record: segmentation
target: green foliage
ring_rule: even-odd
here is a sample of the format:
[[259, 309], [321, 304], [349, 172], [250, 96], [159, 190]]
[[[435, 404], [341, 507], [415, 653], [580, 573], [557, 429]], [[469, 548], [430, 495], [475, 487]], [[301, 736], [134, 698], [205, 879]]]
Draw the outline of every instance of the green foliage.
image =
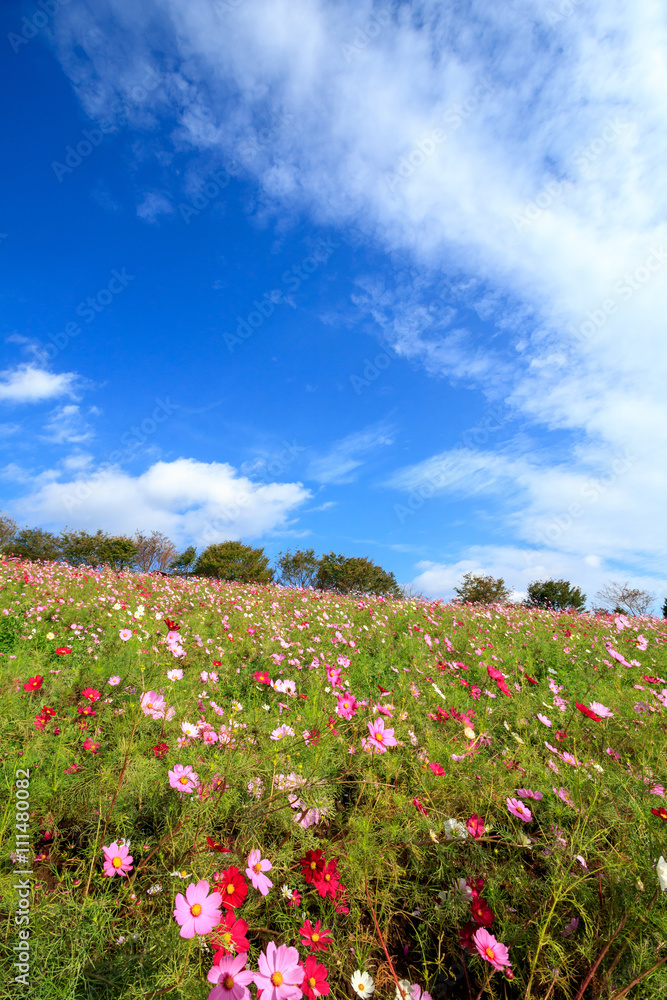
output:
[[314, 587], [319, 567], [319, 560], [315, 555], [314, 548], [306, 550], [296, 550], [293, 554], [290, 550], [280, 553], [277, 564], [280, 572], [279, 581], [286, 586], [302, 588]]
[[571, 608], [579, 611], [585, 607], [586, 597], [578, 587], [573, 587], [568, 581], [562, 580], [533, 581], [527, 588], [527, 598], [525, 603], [528, 608], [548, 608], [558, 610], [565, 610]]
[[5, 552], [24, 559], [37, 560], [56, 560], [60, 553], [57, 537], [52, 533], [40, 528], [23, 528], [5, 547]]
[[0, 550], [4, 552], [13, 540], [17, 532], [18, 528], [16, 521], [9, 515], [0, 511]]
[[177, 575], [186, 575], [193, 571], [197, 558], [196, 549], [194, 546], [190, 546], [172, 560], [168, 568]]
[[399, 587], [393, 574], [385, 571], [367, 558], [357, 557], [349, 557], [331, 552], [320, 558], [316, 582], [316, 589], [335, 591], [342, 594], [354, 593], [399, 596]]
[[498, 603], [507, 603], [510, 599], [510, 591], [505, 585], [503, 578], [495, 578], [491, 576], [468, 572], [463, 576], [462, 585], [454, 590], [459, 600], [463, 603], [485, 604]]
[[214, 577], [218, 579], [243, 583], [270, 583], [273, 579], [273, 570], [268, 567], [269, 559], [264, 553], [263, 548], [254, 548], [237, 541], [226, 541], [211, 545], [200, 554], [195, 566], [194, 573], [199, 576]]
[[58, 541], [61, 557], [70, 565], [78, 567], [83, 565], [96, 566], [100, 565], [103, 561], [101, 557], [101, 547], [108, 539], [108, 535], [99, 528], [94, 535], [84, 530], [69, 530], [65, 529], [61, 534]]
[[128, 536], [109, 536], [103, 540], [99, 547], [98, 554], [102, 563], [111, 567], [119, 572], [133, 567], [136, 563], [138, 548], [136, 542]]

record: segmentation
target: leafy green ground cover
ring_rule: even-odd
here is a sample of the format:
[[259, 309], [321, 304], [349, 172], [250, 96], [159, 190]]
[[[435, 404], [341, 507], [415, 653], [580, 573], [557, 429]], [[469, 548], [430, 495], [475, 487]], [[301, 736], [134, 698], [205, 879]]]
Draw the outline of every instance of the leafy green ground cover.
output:
[[[666, 841], [667, 626], [662, 619], [531, 611], [511, 605], [478, 606], [342, 597], [332, 593], [73, 569], [63, 564], [6, 561], [0, 568], [0, 705], [2, 716], [2, 904], [4, 995], [39, 999], [156, 996], [241, 1000], [265, 993], [264, 1000], [306, 997], [518, 998], [544, 1000], [667, 996]], [[201, 917], [193, 893], [214, 911], [212, 931]]]

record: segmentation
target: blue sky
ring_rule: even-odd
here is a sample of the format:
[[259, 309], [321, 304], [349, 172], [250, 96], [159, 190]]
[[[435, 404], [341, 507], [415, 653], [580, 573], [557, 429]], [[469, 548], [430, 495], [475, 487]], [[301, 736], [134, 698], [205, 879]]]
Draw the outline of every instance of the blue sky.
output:
[[2, 92], [8, 95], [3, 134], [2, 299], [3, 362], [0, 377], [1, 505], [23, 524], [113, 531], [162, 530], [182, 548], [236, 537], [276, 553], [297, 546], [369, 557], [428, 595], [449, 598], [465, 571], [502, 575], [518, 597], [533, 579], [566, 577], [592, 596], [608, 580], [629, 581], [656, 594], [655, 612], [667, 593], [665, 335], [667, 241], [665, 237], [666, 11], [652, 2], [563, 2], [375, 4], [300, 0], [44, 0], [43, 4], [7, 1], [0, 12]]

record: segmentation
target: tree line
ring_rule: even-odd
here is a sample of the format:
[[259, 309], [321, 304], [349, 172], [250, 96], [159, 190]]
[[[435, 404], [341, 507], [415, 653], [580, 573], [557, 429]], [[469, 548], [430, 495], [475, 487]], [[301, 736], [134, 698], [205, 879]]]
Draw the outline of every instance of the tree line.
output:
[[[63, 561], [73, 566], [110, 567], [116, 571], [131, 570], [189, 576], [201, 576], [242, 583], [278, 583], [289, 587], [336, 591], [340, 593], [370, 593], [389, 597], [426, 599], [409, 585], [400, 588], [394, 575], [365, 557], [349, 557], [332, 552], [317, 557], [313, 549], [280, 552], [275, 566], [271, 567], [263, 548], [254, 548], [239, 541], [226, 541], [210, 545], [198, 555], [193, 545], [179, 553], [173, 542], [161, 532], [135, 532], [134, 536], [110, 535], [100, 529], [95, 533], [67, 528], [58, 536], [41, 528], [19, 528], [10, 515], [0, 514], [0, 549], [5, 555], [34, 560]], [[530, 582], [522, 604], [529, 608], [584, 611], [587, 596], [567, 580], [549, 580]], [[598, 605], [592, 609], [594, 613], [646, 614], [656, 598], [646, 591], [612, 581], [596, 593]], [[511, 602], [511, 592], [502, 579], [471, 572], [464, 575], [460, 586], [455, 588], [455, 603], [490, 604]], [[667, 619], [667, 598], [661, 610]]]

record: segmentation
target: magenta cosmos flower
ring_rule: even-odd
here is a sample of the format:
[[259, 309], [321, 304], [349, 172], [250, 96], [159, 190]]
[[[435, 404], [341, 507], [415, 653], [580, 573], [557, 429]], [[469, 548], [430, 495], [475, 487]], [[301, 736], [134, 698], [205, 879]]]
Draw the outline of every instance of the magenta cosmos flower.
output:
[[356, 698], [352, 695], [338, 695], [338, 702], [335, 711], [339, 716], [349, 720], [356, 715], [357, 709], [357, 705]]
[[273, 887], [273, 882], [262, 873], [272, 869], [272, 863], [267, 859], [261, 859], [261, 852], [257, 849], [251, 851], [248, 857], [247, 862], [246, 874], [251, 881], [254, 888], [259, 890], [262, 895], [267, 895], [270, 888]]
[[164, 698], [157, 692], [153, 691], [149, 691], [141, 695], [140, 705], [145, 715], [147, 715], [155, 719], [159, 719], [164, 717], [164, 712], [166, 705]]
[[194, 772], [191, 765], [184, 766], [180, 764], [176, 764], [173, 770], [169, 770], [168, 774], [171, 787], [181, 792], [187, 793], [191, 793], [199, 786], [200, 782], [198, 774]]
[[178, 893], [175, 900], [174, 916], [181, 928], [180, 936], [184, 938], [192, 938], [195, 934], [202, 935], [208, 934], [217, 926], [221, 919], [222, 896], [215, 891], [209, 895], [209, 882], [203, 879], [196, 884], [192, 883], [187, 887], [185, 895]]
[[115, 841], [108, 847], [102, 847], [106, 858], [103, 867], [105, 875], [111, 877], [117, 874], [122, 876], [126, 876], [133, 866], [133, 857], [129, 855], [129, 851], [126, 845], [118, 845]]
[[508, 954], [508, 949], [504, 944], [500, 943], [485, 928], [479, 928], [473, 936], [474, 943], [480, 956], [491, 964], [495, 970], [500, 971], [511, 966]]
[[298, 988], [304, 977], [304, 970], [298, 966], [299, 958], [297, 949], [286, 945], [277, 947], [272, 940], [267, 946], [266, 954], [260, 953], [258, 960], [259, 972], [254, 975], [254, 981], [256, 986], [263, 991], [262, 1000], [299, 1000], [303, 992]]
[[514, 798], [507, 798], [506, 800], [508, 810], [511, 814], [520, 819], [524, 822], [528, 822], [532, 820], [532, 813], [523, 803], [520, 799]]
[[247, 984], [253, 982], [255, 973], [244, 968], [247, 958], [247, 952], [235, 956], [227, 955], [221, 958], [220, 963], [212, 967], [207, 976], [209, 981], [217, 984], [209, 994], [207, 1000], [249, 1000], [250, 994]]
[[370, 735], [368, 739], [370, 743], [374, 744], [379, 752], [385, 752], [388, 747], [397, 746], [397, 741], [394, 737], [394, 728], [384, 729], [384, 720], [380, 718], [367, 723]]

